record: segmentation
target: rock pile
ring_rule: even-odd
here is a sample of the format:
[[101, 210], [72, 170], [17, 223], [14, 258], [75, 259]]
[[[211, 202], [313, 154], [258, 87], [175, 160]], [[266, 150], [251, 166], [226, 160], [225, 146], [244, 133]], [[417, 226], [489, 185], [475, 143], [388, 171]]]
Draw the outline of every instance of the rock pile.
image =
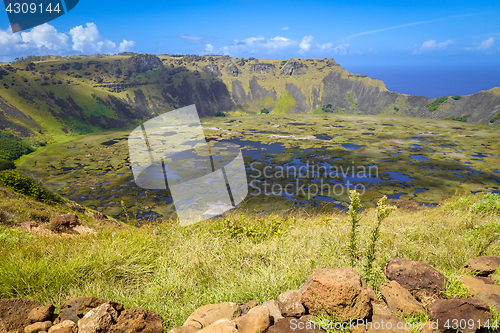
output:
[[[167, 333], [256, 333], [321, 332], [325, 329], [345, 327], [347, 331], [359, 333], [394, 332], [412, 333], [416, 331], [424, 333], [455, 331], [467, 333], [478, 331], [486, 326], [494, 326], [491, 309], [500, 310], [500, 286], [494, 282], [491, 275], [500, 267], [500, 256], [486, 256], [468, 260], [463, 270], [476, 274], [462, 276], [462, 281], [473, 298], [444, 298], [446, 279], [444, 275], [426, 263], [400, 258], [389, 259], [383, 271], [390, 282], [377, 286], [378, 295], [364, 283], [358, 272], [350, 267], [317, 269], [298, 290], [288, 290], [279, 295], [276, 300], [271, 300], [260, 305], [253, 300], [243, 305], [229, 302], [205, 305], [194, 311], [181, 326], [173, 329]], [[122, 304], [93, 297], [77, 297], [61, 304], [59, 313], [55, 314], [53, 304], [43, 306], [32, 299], [0, 299], [0, 333], [16, 332], [23, 333], [163, 333], [162, 318], [156, 313], [142, 309], [125, 310]], [[400, 317], [427, 313], [431, 321], [425, 323], [407, 324]], [[334, 317], [336, 322], [325, 320], [322, 316]]]

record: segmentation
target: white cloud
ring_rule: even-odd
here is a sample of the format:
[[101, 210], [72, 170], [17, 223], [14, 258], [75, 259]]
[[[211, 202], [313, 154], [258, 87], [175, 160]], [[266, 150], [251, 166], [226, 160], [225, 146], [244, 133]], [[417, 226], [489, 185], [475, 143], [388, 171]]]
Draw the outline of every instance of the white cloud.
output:
[[336, 46], [335, 47], [333, 43], [328, 43], [324, 44], [317, 44], [316, 47], [322, 52], [328, 51], [331, 53], [339, 55], [344, 55], [348, 53], [350, 45], [348, 44], [343, 44]]
[[466, 47], [465, 49], [469, 51], [487, 51], [493, 46], [495, 41], [493, 37], [483, 41], [478, 45], [475, 43], [474, 42], [475, 46], [471, 47]]
[[267, 40], [264, 47], [277, 49], [278, 48], [285, 48], [297, 44], [297, 42], [293, 40], [289, 39], [285, 37], [278, 36]]
[[137, 42], [133, 41], [124, 40], [120, 43], [119, 48], [119, 52], [124, 52], [129, 51], [135, 47], [136, 43]]
[[342, 55], [344, 55], [348, 53], [350, 45], [348, 44], [342, 44], [337, 46], [333, 49], [335, 54]]
[[78, 51], [85, 53], [91, 53], [95, 52], [104, 53], [110, 53], [116, 50], [116, 44], [113, 42], [103, 38], [100, 34], [95, 23], [87, 23], [85, 28], [82, 26], [78, 26], [71, 29], [69, 33], [72, 38], [73, 45], [72, 48], [73, 50]]
[[415, 54], [434, 50], [441, 50], [445, 49], [450, 45], [454, 43], [454, 41], [453, 40], [449, 40], [442, 42], [439, 43], [435, 40], [428, 40], [423, 43], [418, 51], [414, 51]]
[[9, 28], [6, 30], [0, 30], [0, 57], [6, 61], [10, 61], [17, 57], [21, 57], [29, 55], [67, 55], [81, 53], [110, 53], [123, 52], [132, 49], [135, 45], [135, 41], [123, 40], [118, 46], [113, 42], [102, 37], [94, 23], [87, 23], [85, 27], [81, 26], [77, 26], [70, 30], [69, 35], [65, 33], [59, 33], [55, 27], [46, 23], [33, 28], [28, 32], [15, 33]]
[[308, 35], [304, 37], [303, 37], [301, 42], [299, 46], [300, 48], [299, 54], [300, 53], [304, 53], [310, 50], [312, 40], [314, 39], [312, 35]]
[[32, 29], [30, 32], [12, 33], [12, 29], [2, 30], [0, 28], [0, 55], [4, 56], [4, 59], [11, 57], [13, 58], [17, 56], [28, 55], [28, 53], [35, 53], [43, 55], [63, 52], [69, 49], [68, 43], [69, 37], [63, 33], [58, 33], [54, 27], [46, 23]]
[[494, 38], [489, 38], [489, 39], [482, 41], [478, 47], [479, 50], [486, 50], [492, 47], [494, 43]]
[[288, 30], [291, 28], [286, 26], [284, 27], [282, 27], [281, 30]]
[[29, 48], [27, 44], [23, 43], [22, 38], [20, 34], [13, 34], [10, 28], [4, 31], [0, 29], [0, 54], [5, 55], [13, 53], [17, 50], [21, 50], [25, 48]]
[[[245, 44], [249, 45], [253, 45], [254, 43], [258, 43], [266, 41], [264, 37], [248, 37], [250, 38], [245, 39], [240, 43], [238, 44], [242, 45]], [[235, 41], [236, 43], [236, 40]]]
[[319, 51], [323, 51], [331, 49], [334, 45], [331, 43], [327, 43], [325, 44], [317, 44], [317, 47], [321, 50]]
[[215, 49], [213, 45], [209, 44], [206, 44], [205, 52], [206, 51], [208, 53], [213, 53]]
[[227, 45], [220, 48], [221, 54], [228, 55], [237, 56], [244, 55], [250, 53], [266, 52], [270, 53], [277, 52], [284, 49], [294, 45], [298, 45], [298, 42], [294, 40], [281, 36], [277, 36], [272, 38], [267, 39], [261, 36], [256, 37], [251, 37], [241, 40], [235, 40], [231, 45]]
[[189, 41], [195, 43], [199, 43], [203, 41], [204, 37], [205, 36], [197, 35], [188, 35], [182, 34], [177, 36], [179, 37], [179, 38], [188, 40]]
[[40, 48], [46, 47], [49, 50], [57, 51], [67, 49], [68, 45], [67, 44], [69, 37], [63, 33], [58, 33], [56, 29], [52, 26], [46, 23], [41, 25], [37, 26], [28, 32], [22, 32], [21, 36], [24, 43], [32, 44], [33, 47]]

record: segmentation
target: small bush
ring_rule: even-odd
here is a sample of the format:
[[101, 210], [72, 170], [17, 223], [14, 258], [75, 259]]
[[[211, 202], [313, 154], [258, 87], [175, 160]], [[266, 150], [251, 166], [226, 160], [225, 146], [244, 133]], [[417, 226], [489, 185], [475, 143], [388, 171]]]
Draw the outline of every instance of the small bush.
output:
[[261, 220], [250, 223], [245, 219], [244, 215], [240, 215], [240, 219], [224, 220], [220, 233], [227, 235], [234, 239], [246, 238], [255, 243], [260, 243], [275, 236], [278, 236], [288, 232], [291, 226], [291, 222], [286, 218], [282, 220], [273, 218], [264, 220]]
[[330, 113], [334, 113], [334, 109], [333, 111], [332, 106], [329, 102], [327, 105], [318, 107], [313, 113], [317, 114]]
[[490, 123], [493, 123], [497, 121], [498, 120], [500, 120], [500, 112], [496, 114], [490, 121]]
[[225, 117], [226, 116], [223, 112], [219, 111], [220, 112], [215, 113], [215, 117]]
[[500, 213], [500, 195], [492, 193], [487, 193], [489, 194], [485, 194], [481, 201], [480, 201], [476, 203], [471, 206], [471, 212], [474, 213], [478, 214], [489, 213]]
[[446, 202], [443, 206], [445, 209], [454, 212], [464, 212], [468, 211], [473, 204], [477, 201], [473, 196], [468, 196], [466, 197], [460, 197], [457, 199], [452, 199]]
[[442, 104], [447, 101], [448, 97], [444, 96], [442, 96], [437, 98], [433, 101], [433, 102], [426, 105], [427, 109], [431, 112], [432, 112], [436, 111], [438, 107]]
[[84, 124], [76, 124], [78, 125], [74, 125], [71, 129], [71, 133], [74, 135], [81, 135], [93, 133], [94, 131], [92, 127]]
[[16, 168], [15, 164], [11, 161], [6, 160], [2, 159], [0, 159], [0, 171], [7, 170], [15, 169]]
[[491, 245], [496, 242], [500, 240], [500, 221], [494, 221], [480, 225], [475, 225], [472, 229], [467, 232], [467, 238], [472, 248], [476, 247], [476, 252], [478, 256], [482, 256]]
[[43, 185], [37, 182], [28, 176], [21, 173], [15, 170], [6, 170], [4, 171], [0, 171], [0, 184], [9, 188], [16, 192], [33, 198], [42, 202], [50, 204], [59, 203], [63, 202], [62, 198], [43, 187]]
[[459, 116], [448, 116], [443, 118], [443, 120], [450, 120], [454, 121], [467, 122], [469, 117], [471, 117], [471, 115], [469, 114], [465, 115]]
[[264, 109], [261, 109], [260, 113], [263, 114], [268, 114], [271, 112], [266, 108], [262, 108]]
[[9, 133], [0, 132], [0, 158], [5, 160], [12, 161], [16, 160], [22, 156], [30, 153], [34, 151], [33, 147], [29, 143], [22, 139], [16, 136]]
[[461, 96], [460, 95], [457, 95], [450, 97], [454, 100], [460, 100], [461, 98]]

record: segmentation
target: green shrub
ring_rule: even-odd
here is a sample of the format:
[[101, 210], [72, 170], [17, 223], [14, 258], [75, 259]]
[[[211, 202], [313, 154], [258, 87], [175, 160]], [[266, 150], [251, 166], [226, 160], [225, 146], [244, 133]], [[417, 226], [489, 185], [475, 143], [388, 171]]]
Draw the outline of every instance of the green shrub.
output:
[[463, 122], [467, 122], [468, 118], [472, 116], [469, 114], [465, 115], [459, 116], [448, 116], [443, 118], [443, 120], [449, 120]]
[[472, 205], [476, 202], [475, 198], [472, 196], [468, 196], [466, 197], [460, 197], [457, 199], [452, 199], [448, 201], [443, 205], [446, 210], [449, 210], [453, 212], [465, 212], [469, 210]]
[[387, 196], [383, 196], [377, 203], [377, 224], [371, 233], [370, 240], [370, 244], [366, 256], [366, 261], [363, 272], [365, 280], [368, 284], [373, 284], [374, 280], [373, 264], [376, 258], [376, 244], [380, 236], [380, 229], [382, 222], [398, 207], [386, 205]]
[[461, 98], [461, 96], [460, 95], [457, 95], [450, 97], [454, 100], [460, 100]]
[[0, 159], [0, 171], [14, 169], [16, 168], [15, 164], [11, 161], [6, 160], [2, 159]]
[[481, 256], [485, 254], [486, 250], [494, 243], [500, 241], [500, 221], [493, 221], [480, 225], [475, 225], [472, 229], [467, 232], [467, 238], [470, 244], [471, 248], [475, 248], [477, 256]]
[[9, 161], [13, 161], [19, 158], [24, 155], [28, 154], [34, 151], [32, 145], [26, 141], [10, 133], [0, 132], [0, 159], [8, 160]]
[[438, 107], [442, 104], [447, 101], [448, 97], [444, 96], [443, 96], [436, 98], [434, 101], [426, 105], [427, 109], [431, 112], [432, 112], [436, 111]]
[[474, 213], [478, 214], [487, 213], [500, 213], [500, 195], [492, 193], [487, 193], [489, 194], [485, 194], [481, 201], [480, 201], [476, 203], [471, 206], [471, 212]]
[[344, 115], [342, 114], [346, 114], [346, 112], [345, 108], [341, 108], [337, 106], [335, 110], [333, 110], [334, 113]]
[[344, 99], [348, 100], [350, 102], [349, 105], [349, 109], [353, 110], [356, 106], [356, 100], [354, 94], [352, 92], [348, 92], [346, 97]]
[[271, 112], [266, 108], [262, 108], [264, 109], [261, 109], [260, 113], [263, 114], [268, 114]]
[[239, 219], [224, 220], [221, 228], [220, 233], [228, 235], [234, 239], [246, 238], [255, 243], [260, 243], [275, 236], [278, 236], [288, 232], [291, 226], [291, 222], [287, 218], [281, 219], [274, 218], [259, 220], [252, 223], [248, 222], [242, 214]]
[[361, 205], [359, 195], [356, 191], [352, 190], [349, 196], [351, 203], [349, 209], [348, 214], [350, 218], [351, 230], [349, 241], [347, 245], [349, 249], [349, 254], [350, 266], [353, 267], [358, 258], [357, 247], [357, 229], [359, 225], [360, 218], [358, 217], [358, 213], [361, 208]]
[[215, 117], [225, 117], [226, 116], [223, 112], [219, 111], [220, 112], [215, 113]]
[[497, 121], [498, 120], [500, 120], [500, 112], [496, 114], [490, 121], [490, 123], [493, 123]]
[[400, 109], [399, 108], [395, 106], [394, 109], [394, 111], [399, 112]]
[[75, 124], [71, 129], [71, 133], [74, 135], [81, 135], [93, 133], [94, 131], [92, 127], [84, 124]]
[[51, 192], [45, 188], [43, 186], [41, 183], [37, 182], [30, 177], [15, 170], [6, 170], [4, 171], [0, 171], [0, 184], [9, 188], [16, 192], [33, 198], [39, 201], [50, 204], [59, 203], [63, 202], [62, 198], [58, 195]]

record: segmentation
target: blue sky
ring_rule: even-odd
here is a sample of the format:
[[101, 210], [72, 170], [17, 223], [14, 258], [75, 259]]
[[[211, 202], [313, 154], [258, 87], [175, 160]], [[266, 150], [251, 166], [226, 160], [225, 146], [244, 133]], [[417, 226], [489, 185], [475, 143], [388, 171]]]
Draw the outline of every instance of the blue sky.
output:
[[163, 54], [225, 54], [236, 57], [281, 58], [321, 58], [332, 57], [346, 68], [396, 66], [446, 66], [455, 65], [478, 66], [500, 66], [500, 1], [272, 1], [258, 0], [212, 1], [145, 1], [139, 2], [81, 0], [77, 7], [64, 16], [24, 33], [11, 34], [6, 12], [0, 14], [0, 60], [7, 61], [19, 56], [34, 54], [49, 54], [116, 53], [122, 51]]

